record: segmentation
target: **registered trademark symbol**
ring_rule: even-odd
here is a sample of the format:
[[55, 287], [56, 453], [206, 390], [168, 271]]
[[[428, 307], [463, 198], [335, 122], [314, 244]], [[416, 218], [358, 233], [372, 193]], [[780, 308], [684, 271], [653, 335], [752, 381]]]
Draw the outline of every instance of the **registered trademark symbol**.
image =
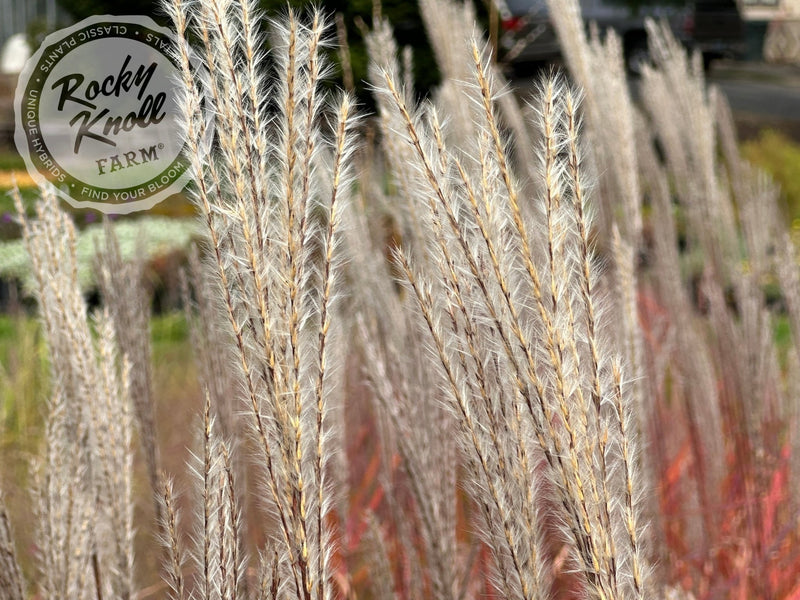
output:
[[163, 150], [164, 148], [164, 144], [159, 142], [158, 147], [159, 150]]

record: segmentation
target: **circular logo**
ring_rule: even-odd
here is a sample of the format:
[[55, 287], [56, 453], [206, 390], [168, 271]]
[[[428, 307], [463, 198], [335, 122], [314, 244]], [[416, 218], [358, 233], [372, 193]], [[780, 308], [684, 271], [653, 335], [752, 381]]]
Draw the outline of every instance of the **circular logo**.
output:
[[18, 83], [15, 98], [15, 143], [34, 179], [41, 185], [53, 184], [61, 196], [77, 208], [92, 208], [109, 213], [126, 213], [147, 208], [182, 189], [189, 179], [188, 164], [183, 139], [179, 104], [181, 72], [172, 55], [174, 35], [145, 16], [95, 16], [50, 35], [26, 64]]

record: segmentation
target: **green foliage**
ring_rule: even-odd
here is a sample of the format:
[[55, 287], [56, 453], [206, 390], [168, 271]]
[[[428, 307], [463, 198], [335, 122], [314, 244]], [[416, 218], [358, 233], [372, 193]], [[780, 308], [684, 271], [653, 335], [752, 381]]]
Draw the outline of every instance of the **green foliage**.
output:
[[3, 446], [14, 444], [18, 447], [25, 441], [24, 449], [30, 451], [34, 449], [37, 436], [32, 434], [40, 429], [41, 421], [39, 409], [48, 389], [47, 362], [38, 321], [21, 315], [13, 316], [1, 315], [0, 320], [0, 429], [3, 433]]
[[186, 342], [188, 338], [188, 326], [185, 316], [183, 312], [172, 312], [161, 315], [154, 315], [151, 321], [151, 336], [153, 343], [157, 346], [163, 344], [182, 344]]
[[788, 355], [794, 344], [790, 321], [787, 315], [783, 314], [776, 314], [771, 325], [773, 326], [774, 341], [781, 370], [785, 373], [788, 366], [789, 366]]
[[15, 151], [8, 150], [0, 152], [0, 170], [25, 170], [25, 163], [21, 156]]
[[[0, 187], [0, 215], [10, 215], [16, 212], [10, 190], [5, 188]], [[29, 187], [20, 187], [20, 194], [22, 197], [24, 205], [29, 208], [29, 214], [33, 214], [33, 207], [36, 200], [39, 196], [38, 188]], [[18, 237], [18, 227], [14, 225], [14, 237]], [[0, 235], [0, 239], [8, 239], [7, 235]], [[6, 223], [0, 222], [1, 229]], [[0, 167], [1, 172], [3, 167]]]
[[787, 217], [792, 221], [800, 219], [800, 145], [780, 132], [770, 129], [761, 132], [757, 139], [743, 143], [742, 152], [748, 160], [768, 173], [780, 184]]

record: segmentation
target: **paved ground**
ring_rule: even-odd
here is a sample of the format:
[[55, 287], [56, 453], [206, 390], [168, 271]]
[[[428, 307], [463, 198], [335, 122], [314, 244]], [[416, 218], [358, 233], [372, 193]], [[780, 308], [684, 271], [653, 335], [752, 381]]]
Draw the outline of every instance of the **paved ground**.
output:
[[[732, 108], [740, 137], [746, 139], [757, 135], [761, 129], [769, 127], [779, 129], [792, 138], [800, 142], [800, 65], [773, 65], [757, 62], [715, 61], [712, 65], [707, 77], [709, 82], [719, 86], [727, 96]], [[525, 90], [532, 87], [536, 77], [525, 76], [515, 79], [512, 84], [520, 90]], [[635, 93], [635, 79], [630, 83]]]
[[713, 64], [708, 76], [709, 81], [719, 86], [725, 93], [731, 105], [740, 138], [747, 139], [756, 136], [760, 130], [767, 128], [777, 129], [800, 144], [800, 65], [774, 65], [752, 62], [719, 61]]
[[789, 88], [785, 86], [771, 83], [757, 83], [746, 81], [714, 81], [725, 93], [732, 107], [736, 111], [753, 113], [781, 119], [800, 120], [800, 87]]
[[763, 115], [767, 117], [800, 121], [800, 66], [778, 66], [759, 63], [743, 63], [721, 62], [714, 65], [709, 73], [709, 81], [718, 85], [727, 95], [732, 107], [735, 111]]
[[772, 64], [754, 61], [744, 62], [726, 60], [713, 61], [709, 74], [710, 79], [718, 81], [729, 81], [744, 80], [765, 83], [770, 83], [792, 87], [800, 87], [800, 65], [786, 64]]

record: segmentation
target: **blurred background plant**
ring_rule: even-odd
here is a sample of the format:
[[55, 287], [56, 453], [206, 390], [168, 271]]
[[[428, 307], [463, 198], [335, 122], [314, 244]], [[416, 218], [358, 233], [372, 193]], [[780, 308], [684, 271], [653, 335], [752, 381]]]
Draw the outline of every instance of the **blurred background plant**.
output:
[[800, 145], [785, 134], [773, 129], [765, 129], [754, 139], [744, 141], [742, 145], [742, 153], [746, 159], [766, 172], [781, 186], [781, 200], [786, 218], [792, 223], [793, 229], [800, 218]]

